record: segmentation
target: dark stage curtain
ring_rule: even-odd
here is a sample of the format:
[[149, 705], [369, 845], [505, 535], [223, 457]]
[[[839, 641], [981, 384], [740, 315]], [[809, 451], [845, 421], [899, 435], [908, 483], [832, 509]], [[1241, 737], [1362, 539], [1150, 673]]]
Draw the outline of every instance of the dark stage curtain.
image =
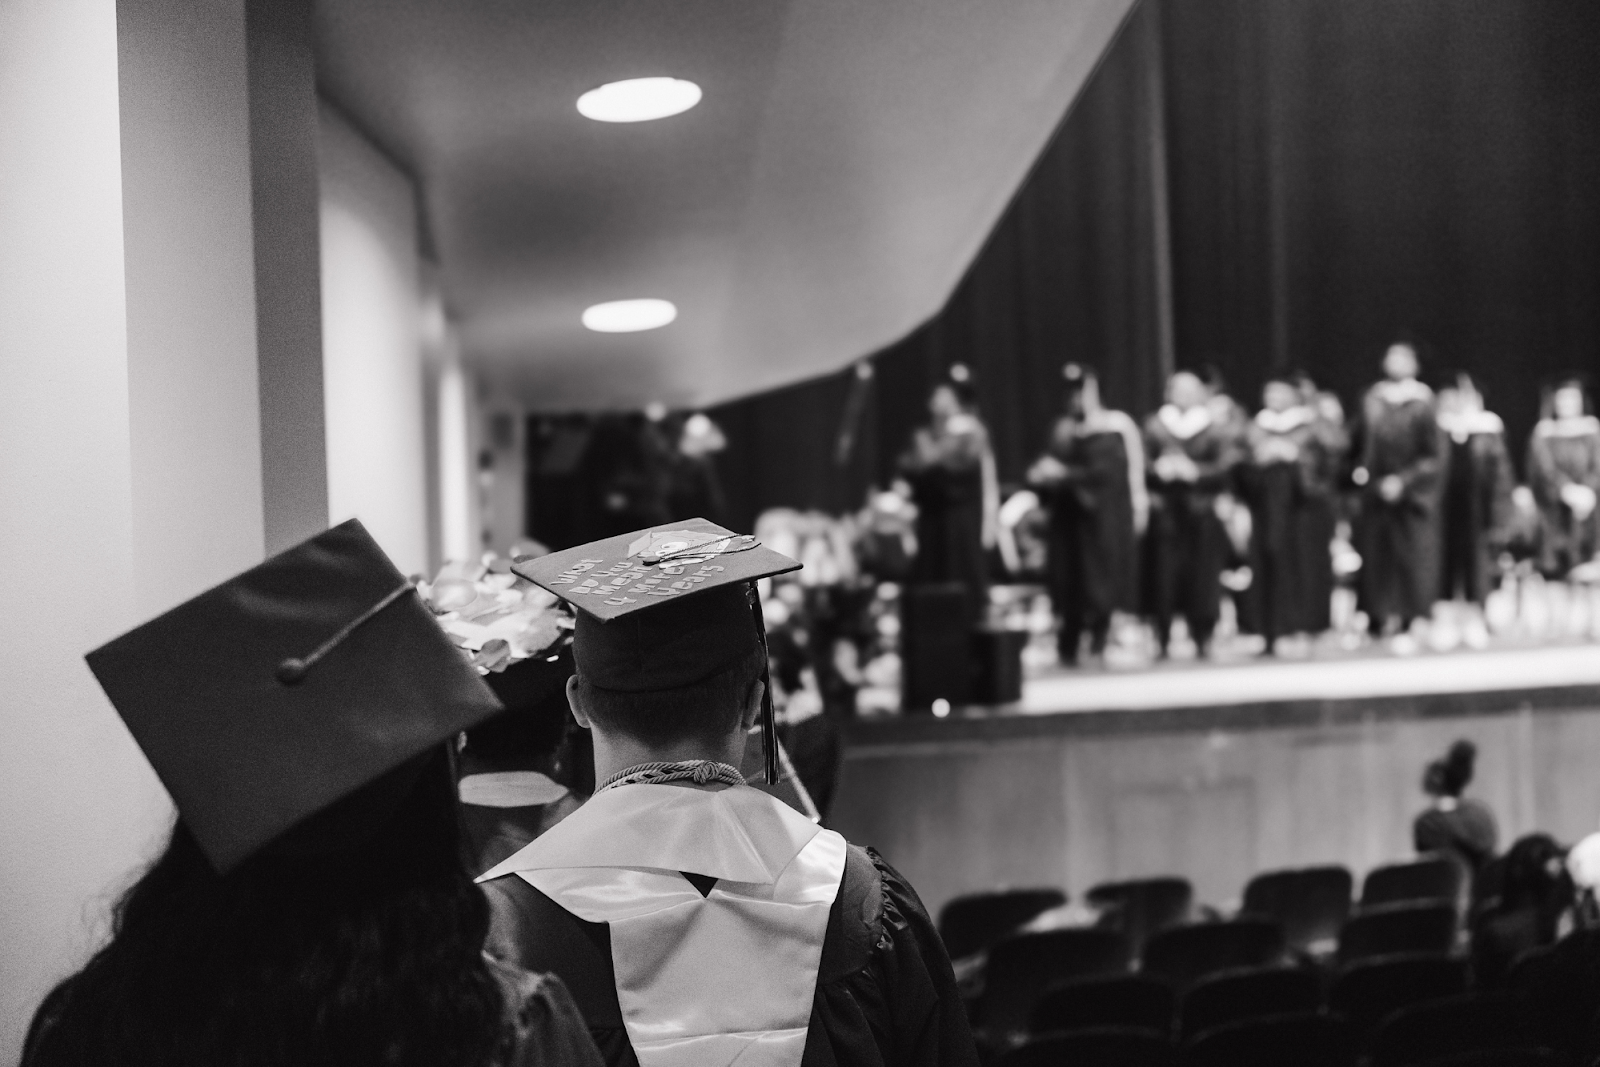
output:
[[[867, 485], [886, 481], [942, 368], [959, 360], [975, 369], [1003, 480], [1015, 480], [1040, 449], [1058, 409], [1060, 363], [1075, 359], [1100, 368], [1106, 400], [1141, 417], [1158, 403], [1160, 384], [1173, 367], [1216, 365], [1252, 409], [1266, 373], [1302, 367], [1353, 406], [1390, 339], [1403, 330], [1426, 341], [1429, 375], [1460, 367], [1480, 376], [1518, 454], [1535, 418], [1541, 380], [1563, 371], [1593, 371], [1600, 356], [1600, 5], [1588, 0], [1143, 0], [946, 307], [924, 327], [872, 358], [876, 375], [851, 409], [852, 371], [727, 405], [713, 412], [731, 443], [721, 462], [733, 522], [746, 528], [763, 508], [780, 505], [838, 510], [859, 506]], [[854, 436], [845, 455], [837, 439], [848, 421]]]

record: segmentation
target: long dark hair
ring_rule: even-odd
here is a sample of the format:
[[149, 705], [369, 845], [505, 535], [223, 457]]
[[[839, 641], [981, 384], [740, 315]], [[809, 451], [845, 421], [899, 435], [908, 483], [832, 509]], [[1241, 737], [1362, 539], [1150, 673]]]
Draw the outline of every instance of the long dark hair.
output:
[[24, 1049], [24, 1067], [67, 1065], [210, 1064], [234, 1066], [375, 1064], [477, 1067], [492, 1061], [501, 1038], [502, 996], [481, 952], [488, 924], [487, 902], [458, 863], [458, 821], [449, 762], [442, 749], [426, 761], [414, 784], [380, 830], [353, 847], [308, 854], [270, 847], [219, 877], [180, 821], [165, 852], [123, 897], [114, 911], [114, 937], [80, 971], [49, 994], [35, 1018]]

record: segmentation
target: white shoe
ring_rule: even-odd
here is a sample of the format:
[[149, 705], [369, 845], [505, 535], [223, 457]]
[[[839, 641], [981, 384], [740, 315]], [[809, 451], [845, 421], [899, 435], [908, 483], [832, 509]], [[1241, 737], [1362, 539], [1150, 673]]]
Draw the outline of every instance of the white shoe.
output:
[[1462, 638], [1464, 643], [1471, 649], [1480, 650], [1487, 648], [1490, 642], [1490, 636], [1484, 621], [1477, 619], [1472, 619], [1463, 627]]
[[1419, 642], [1409, 633], [1400, 633], [1391, 638], [1389, 642], [1389, 649], [1393, 655], [1407, 657], [1416, 655], [1420, 650]]

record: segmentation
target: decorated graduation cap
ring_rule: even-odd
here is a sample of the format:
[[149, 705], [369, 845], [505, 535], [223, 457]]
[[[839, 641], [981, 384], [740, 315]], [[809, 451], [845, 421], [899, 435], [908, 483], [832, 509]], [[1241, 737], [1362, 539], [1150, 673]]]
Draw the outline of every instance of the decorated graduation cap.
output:
[[[767, 548], [752, 536], [734, 533], [703, 519], [691, 519], [625, 534], [512, 565], [514, 572], [567, 600], [578, 609], [573, 648], [577, 672], [598, 688], [632, 692], [663, 690], [695, 684], [728, 669], [766, 642], [761, 606], [751, 584], [758, 579], [799, 569], [801, 563]], [[780, 774], [769, 684], [764, 685], [762, 728], [768, 782], [777, 782]]]
[[[380, 824], [407, 781], [405, 769], [449, 737], [500, 710], [500, 705], [359, 521], [350, 520], [260, 564], [87, 654], [88, 664], [176, 803], [180, 816], [215, 868], [224, 873], [269, 844], [286, 840], [312, 851], [327, 842], [289, 840], [338, 828], [339, 845]], [[324, 815], [335, 804], [350, 818], [330, 820]]]

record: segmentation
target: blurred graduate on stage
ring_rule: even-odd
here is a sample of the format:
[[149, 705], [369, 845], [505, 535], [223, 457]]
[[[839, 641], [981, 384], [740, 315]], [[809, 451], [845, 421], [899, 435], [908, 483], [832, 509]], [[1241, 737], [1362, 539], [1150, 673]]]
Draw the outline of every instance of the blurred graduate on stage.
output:
[[1500, 417], [1485, 408], [1483, 394], [1472, 376], [1461, 372], [1438, 394], [1438, 418], [1448, 449], [1441, 509], [1442, 536], [1441, 582], [1434, 643], [1438, 648], [1460, 641], [1475, 649], [1488, 646], [1488, 632], [1483, 611], [1486, 596], [1497, 586], [1497, 558], [1508, 537], [1515, 479]]
[[1127, 414], [1103, 407], [1095, 374], [1080, 365], [1071, 362], [1064, 367], [1065, 413], [1055, 424], [1048, 447], [1028, 472], [1028, 484], [1038, 491], [1049, 512], [1048, 577], [1053, 608], [1058, 619], [1058, 657], [1064, 666], [1078, 663], [1081, 634], [1088, 630], [1091, 656], [1104, 653], [1113, 612], [1137, 610], [1138, 544], [1148, 519], [1149, 503], [1145, 484], [1143, 445], [1137, 426]]
[[1428, 616], [1438, 591], [1440, 551], [1439, 502], [1445, 458], [1432, 390], [1418, 379], [1420, 363], [1415, 344], [1400, 340], [1389, 347], [1383, 359], [1384, 379], [1370, 388], [1364, 397], [1361, 418], [1362, 451], [1352, 479], [1362, 488], [1359, 538], [1362, 560], [1361, 598], [1373, 634], [1393, 633], [1392, 649], [1406, 655], [1419, 649], [1413, 626]]
[[955, 363], [931, 392], [928, 404], [930, 423], [916, 431], [910, 447], [900, 460], [900, 470], [910, 485], [917, 510], [917, 555], [910, 580], [920, 583], [958, 583], [967, 589], [968, 612], [976, 617], [987, 603], [988, 575], [987, 552], [997, 545], [999, 488], [988, 431], [978, 415], [976, 391], [969, 368]]
[[1150, 519], [1146, 543], [1147, 579], [1146, 599], [1155, 623], [1158, 646], [1163, 657], [1168, 653], [1173, 618], [1183, 616], [1199, 655], [1206, 655], [1220, 614], [1221, 578], [1230, 550], [1228, 534], [1219, 515], [1218, 498], [1232, 488], [1234, 469], [1241, 457], [1238, 429], [1231, 417], [1220, 418], [1208, 387], [1192, 372], [1174, 373], [1167, 386], [1167, 402], [1145, 422], [1145, 445], [1150, 493]]

